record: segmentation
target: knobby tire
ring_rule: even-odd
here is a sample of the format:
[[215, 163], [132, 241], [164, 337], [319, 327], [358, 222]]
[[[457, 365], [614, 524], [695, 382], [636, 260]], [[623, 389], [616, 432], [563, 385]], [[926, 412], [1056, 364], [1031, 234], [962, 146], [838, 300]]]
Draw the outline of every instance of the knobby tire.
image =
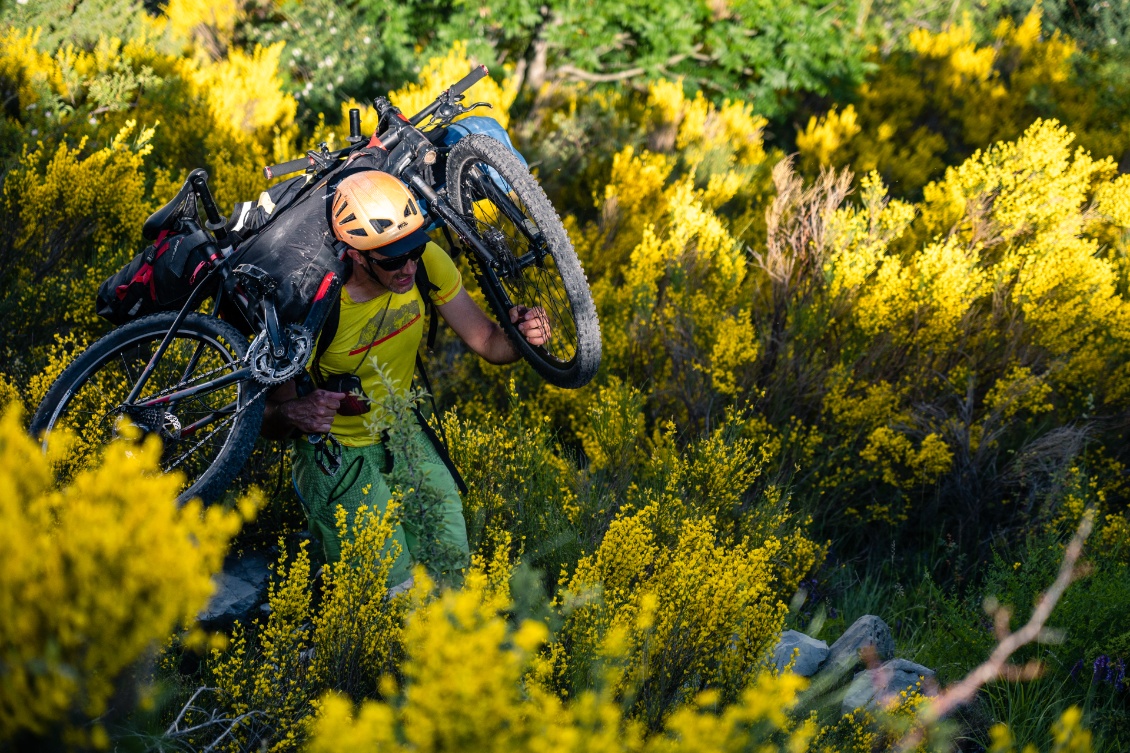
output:
[[[46, 446], [53, 433], [68, 425], [76, 433], [80, 450], [85, 444], [91, 456], [116, 435], [115, 423], [122, 414], [120, 408], [139, 374], [136, 364], [154, 351], [175, 320], [175, 311], [142, 317], [105, 335], [80, 354], [53, 383], [38, 407], [30, 425], [31, 434]], [[223, 416], [203, 425], [198, 432], [184, 437], [161, 436], [165, 442], [161, 460], [162, 470], [187, 470], [186, 484], [177, 498], [178, 505], [198, 496], [208, 504], [220, 498], [251, 455], [260, 429], [265, 404], [262, 386], [249, 379], [186, 400], [166, 415], [179, 419], [183, 428], [192, 417], [202, 421], [218, 413]], [[187, 316], [140, 396], [142, 400], [186, 385], [202, 383], [239, 368], [247, 350], [247, 339], [233, 326], [217, 318], [192, 313]], [[204, 442], [226, 426], [228, 430], [211, 461]], [[90, 422], [73, 428], [86, 415]], [[77, 471], [85, 461], [75, 460]], [[100, 399], [96, 407], [90, 400]]]
[[[585, 274], [561, 221], [545, 193], [520, 160], [502, 143], [484, 134], [474, 134], [460, 140], [447, 156], [446, 181], [450, 205], [467, 219], [483, 241], [503, 263], [497, 269], [478, 258], [477, 271], [480, 285], [499, 322], [526, 360], [544, 379], [561, 388], [578, 388], [588, 383], [597, 371], [601, 357], [601, 339], [597, 315]], [[510, 305], [540, 306], [546, 311], [553, 334], [546, 347], [529, 345], [509, 319]]]

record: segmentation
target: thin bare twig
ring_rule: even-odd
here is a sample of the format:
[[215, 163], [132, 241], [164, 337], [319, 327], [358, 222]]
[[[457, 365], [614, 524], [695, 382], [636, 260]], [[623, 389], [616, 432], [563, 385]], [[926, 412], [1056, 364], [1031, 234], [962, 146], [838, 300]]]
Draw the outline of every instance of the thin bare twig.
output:
[[912, 750], [922, 739], [922, 730], [946, 717], [959, 707], [970, 702], [982, 686], [996, 679], [1032, 679], [1040, 674], [1039, 662], [1030, 662], [1022, 666], [1008, 664], [1010, 657], [1022, 647], [1046, 635], [1045, 624], [1069, 585], [1078, 577], [1080, 571], [1077, 566], [1085, 542], [1093, 528], [1093, 511], [1087, 511], [1066, 548], [1059, 572], [1054, 582], [1041, 596], [1029, 621], [1015, 632], [1008, 632], [1009, 609], [1002, 607], [993, 615], [999, 641], [989, 658], [956, 684], [949, 687], [923, 707], [917, 728], [905, 737], [898, 748], [903, 751]]
[[166, 735], [171, 735], [179, 731], [178, 726], [189, 710], [195, 708], [193, 704], [200, 694], [207, 691], [213, 691], [216, 689], [202, 686], [195, 691], [185, 704], [176, 718], [165, 732]]
[[248, 718], [257, 715], [265, 715], [264, 712], [257, 710], [252, 710], [231, 720], [231, 723], [224, 732], [209, 745], [203, 749], [203, 753], [210, 753], [210, 751], [214, 751], [221, 741], [227, 736], [241, 723]]

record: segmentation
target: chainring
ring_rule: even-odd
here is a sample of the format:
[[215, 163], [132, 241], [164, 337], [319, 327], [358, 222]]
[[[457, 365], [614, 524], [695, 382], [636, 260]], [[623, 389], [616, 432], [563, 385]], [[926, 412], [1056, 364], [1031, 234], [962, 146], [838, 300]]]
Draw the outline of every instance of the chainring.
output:
[[265, 331], [260, 333], [250, 345], [247, 358], [255, 382], [266, 385], [275, 385], [291, 380], [301, 372], [308, 360], [314, 345], [313, 335], [300, 325], [292, 324], [285, 327], [283, 331], [288, 344], [287, 355], [280, 359], [276, 359], [271, 352], [270, 344]]

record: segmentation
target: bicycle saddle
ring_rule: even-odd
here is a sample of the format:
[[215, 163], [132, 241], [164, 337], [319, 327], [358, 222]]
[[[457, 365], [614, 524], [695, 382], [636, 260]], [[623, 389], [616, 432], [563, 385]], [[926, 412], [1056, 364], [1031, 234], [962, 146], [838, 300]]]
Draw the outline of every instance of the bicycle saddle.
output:
[[167, 203], [151, 215], [143, 224], [142, 235], [146, 240], [154, 241], [162, 230], [171, 230], [181, 215], [185, 204], [191, 200], [192, 208], [192, 214], [195, 214], [195, 197], [192, 186], [192, 180], [194, 175], [202, 170], [194, 170], [188, 177], [179, 192]]

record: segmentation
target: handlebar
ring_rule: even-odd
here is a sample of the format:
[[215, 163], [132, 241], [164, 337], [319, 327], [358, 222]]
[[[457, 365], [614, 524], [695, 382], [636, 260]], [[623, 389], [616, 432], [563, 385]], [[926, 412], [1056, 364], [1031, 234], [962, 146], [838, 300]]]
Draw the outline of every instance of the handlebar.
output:
[[[489, 74], [486, 65], [479, 65], [468, 74], [446, 90], [434, 101], [410, 119], [405, 120], [414, 127], [436, 112], [439, 107], [451, 98], [457, 97]], [[317, 164], [310, 153], [304, 157], [263, 168], [264, 176], [269, 179], [294, 173]], [[365, 141], [361, 138], [350, 146], [328, 155], [331, 160], [335, 161], [357, 148]], [[350, 111], [350, 120], [351, 142], [354, 133], [359, 133], [359, 117], [355, 120], [353, 115], [354, 111]], [[379, 99], [374, 102], [383, 120], [384, 115], [379, 104], [383, 101]], [[389, 148], [395, 144], [386, 144]]]
[[485, 65], [480, 65], [472, 70], [468, 75], [458, 81], [418, 114], [408, 120], [414, 127], [437, 110], [447, 97], [457, 97], [483, 78], [487, 76], [488, 70]]
[[263, 168], [264, 176], [269, 179], [289, 174], [306, 168], [311, 162], [310, 157], [304, 157]]

